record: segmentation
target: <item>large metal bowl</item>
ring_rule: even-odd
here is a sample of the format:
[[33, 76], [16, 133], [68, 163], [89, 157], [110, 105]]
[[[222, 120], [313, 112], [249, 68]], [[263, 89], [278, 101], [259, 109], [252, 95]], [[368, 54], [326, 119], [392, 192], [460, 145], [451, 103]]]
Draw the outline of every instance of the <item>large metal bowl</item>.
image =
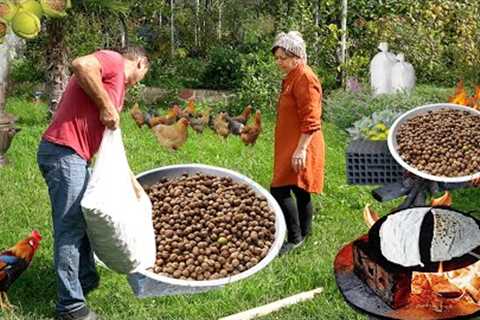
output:
[[391, 153], [395, 160], [404, 168], [414, 174], [428, 180], [440, 182], [453, 183], [459, 183], [471, 181], [472, 179], [480, 177], [480, 172], [476, 173], [472, 175], [456, 177], [435, 176], [423, 171], [421, 171], [405, 162], [401, 157], [398, 151], [397, 133], [401, 125], [408, 120], [418, 115], [427, 113], [429, 111], [433, 111], [443, 109], [448, 109], [466, 111], [472, 114], [480, 116], [480, 111], [472, 108], [460, 105], [447, 103], [440, 103], [436, 104], [431, 104], [418, 107], [411, 110], [401, 115], [394, 123], [390, 129], [388, 137], [388, 146]]
[[255, 191], [257, 195], [264, 196], [267, 200], [269, 207], [275, 212], [275, 239], [267, 255], [255, 266], [239, 274], [220, 279], [199, 281], [193, 280], [185, 280], [177, 279], [154, 273], [148, 270], [142, 270], [129, 276], [129, 282], [133, 289], [135, 294], [140, 297], [167, 295], [201, 292], [220, 287], [246, 278], [254, 274], [262, 269], [270, 263], [277, 255], [284, 241], [286, 230], [286, 226], [283, 214], [278, 204], [268, 191], [254, 181], [234, 171], [218, 167], [199, 164], [188, 164], [184, 165], [176, 165], [163, 167], [151, 170], [137, 175], [137, 179], [143, 187], [147, 187], [157, 183], [163, 178], [171, 178], [178, 177], [185, 173], [192, 174], [199, 173], [223, 177], [231, 177], [233, 181], [246, 184]]

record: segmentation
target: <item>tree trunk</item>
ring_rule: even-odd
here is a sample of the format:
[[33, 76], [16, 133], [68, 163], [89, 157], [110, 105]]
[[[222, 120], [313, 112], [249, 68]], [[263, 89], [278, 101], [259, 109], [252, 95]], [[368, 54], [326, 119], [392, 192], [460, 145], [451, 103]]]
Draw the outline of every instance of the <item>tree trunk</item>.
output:
[[57, 108], [58, 103], [66, 87], [68, 80], [68, 74], [66, 48], [64, 40], [65, 30], [64, 26], [65, 22], [61, 19], [49, 19], [46, 23], [46, 28], [48, 35], [48, 40], [46, 53], [47, 71], [46, 69], [47, 81], [47, 93], [49, 101], [49, 115], [53, 116]]
[[342, 85], [344, 86], [346, 82], [346, 76], [345, 67], [347, 51], [347, 22], [348, 4], [348, 0], [342, 0], [342, 29], [341, 48], [341, 52], [342, 74]]
[[195, 0], [195, 21], [194, 40], [194, 44], [196, 48], [198, 48], [199, 42], [199, 34], [198, 36], [199, 30], [199, 18], [200, 2], [199, 0]]
[[174, 0], [170, 0], [171, 17], [170, 18], [171, 40], [171, 57], [173, 58], [175, 54], [175, 36], [174, 15]]
[[120, 39], [121, 45], [122, 47], [126, 47], [129, 45], [128, 38], [128, 30], [127, 23], [124, 16], [122, 15], [119, 16], [120, 24]]
[[217, 30], [218, 36], [218, 40], [221, 40], [222, 36], [222, 13], [223, 1], [219, 1], [218, 10], [218, 25]]

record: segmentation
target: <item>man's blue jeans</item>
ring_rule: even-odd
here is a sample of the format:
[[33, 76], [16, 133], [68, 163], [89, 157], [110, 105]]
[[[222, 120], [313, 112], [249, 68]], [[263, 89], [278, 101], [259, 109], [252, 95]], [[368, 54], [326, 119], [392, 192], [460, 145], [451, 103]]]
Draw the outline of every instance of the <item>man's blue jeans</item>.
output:
[[54, 232], [54, 260], [57, 279], [58, 297], [57, 312], [61, 313], [79, 310], [85, 306], [84, 291], [98, 285], [99, 278], [96, 270], [93, 255], [86, 232], [86, 225], [81, 210], [80, 203], [86, 188], [89, 176], [87, 162], [76, 153], [73, 149], [42, 140], [37, 153], [37, 161], [41, 172], [47, 184], [52, 208], [52, 216]]

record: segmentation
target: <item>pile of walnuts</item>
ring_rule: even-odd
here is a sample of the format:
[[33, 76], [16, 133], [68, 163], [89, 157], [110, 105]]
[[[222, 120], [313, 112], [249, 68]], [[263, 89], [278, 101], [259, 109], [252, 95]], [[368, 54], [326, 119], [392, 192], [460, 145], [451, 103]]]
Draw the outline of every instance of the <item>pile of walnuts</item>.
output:
[[202, 280], [218, 279], [237, 274], [253, 267], [266, 256], [274, 241], [275, 229], [275, 213], [269, 208], [266, 198], [257, 195], [248, 185], [235, 182], [230, 177], [221, 177], [197, 173], [193, 175], [184, 174], [180, 177], [163, 179], [146, 190], [152, 202], [153, 208], [153, 222], [156, 236], [157, 256], [154, 272], [179, 279]]
[[465, 111], [442, 109], [416, 116], [408, 120], [400, 126], [397, 135], [398, 151], [403, 160], [419, 170], [437, 176], [455, 177], [471, 175], [480, 171], [480, 117]]

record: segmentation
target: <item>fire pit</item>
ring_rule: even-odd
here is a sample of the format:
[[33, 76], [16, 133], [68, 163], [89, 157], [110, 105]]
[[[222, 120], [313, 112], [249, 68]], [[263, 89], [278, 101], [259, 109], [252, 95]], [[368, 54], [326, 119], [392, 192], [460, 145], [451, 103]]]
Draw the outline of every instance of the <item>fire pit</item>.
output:
[[[377, 317], [397, 319], [450, 319], [480, 315], [480, 276], [479, 247], [465, 249], [467, 253], [457, 252], [451, 259], [438, 262], [431, 261], [441, 250], [434, 247], [433, 243], [438, 234], [431, 235], [426, 229], [429, 225], [427, 216], [429, 208], [418, 208], [419, 212], [413, 212], [418, 217], [423, 209], [425, 216], [423, 220], [417, 249], [423, 263], [415, 263], [415, 254], [406, 253], [405, 255], [391, 254], [385, 252], [385, 244], [380, 250], [378, 243], [379, 228], [391, 214], [375, 222], [369, 233], [350, 243], [342, 248], [335, 259], [334, 268], [337, 285], [347, 302], [358, 310]], [[450, 215], [464, 215], [452, 209], [438, 209], [451, 211]], [[431, 248], [432, 256], [425, 257], [426, 247]], [[409, 229], [410, 238], [415, 238], [415, 233]], [[458, 246], [458, 242], [452, 241], [451, 247]], [[402, 243], [404, 249], [409, 246]], [[474, 219], [469, 217], [465, 215], [466, 219]], [[443, 219], [438, 216], [433, 219]], [[400, 263], [397, 259], [406, 261]], [[410, 240], [406, 242], [417, 243]]]
[[[385, 318], [409, 320], [457, 319], [461, 317], [471, 317], [480, 315], [480, 306], [464, 293], [458, 297], [453, 292], [451, 297], [446, 296], [441, 293], [426, 292], [423, 294], [414, 294], [419, 291], [409, 289], [408, 295], [409, 299], [407, 304], [397, 308], [396, 309], [389, 305], [376, 293], [371, 288], [362, 278], [354, 272], [354, 242], [351, 242], [342, 248], [337, 255], [334, 264], [336, 283], [346, 301], [357, 310], [373, 316]], [[380, 287], [385, 286], [386, 292], [396, 287], [398, 297], [405, 299], [405, 289], [403, 292], [399, 289], [406, 284], [406, 280], [415, 281], [420, 286], [424, 279], [424, 274], [409, 273], [408, 271], [404, 273], [388, 273], [382, 267], [378, 267], [372, 261], [372, 269], [378, 278], [373, 278]], [[357, 240], [361, 243], [369, 240], [368, 236], [364, 235]], [[480, 269], [478, 262], [474, 267]], [[386, 285], [385, 281], [392, 281]], [[433, 304], [428, 303], [434, 299]], [[395, 285], [394, 281], [398, 281]], [[379, 269], [373, 269], [375, 267]]]

